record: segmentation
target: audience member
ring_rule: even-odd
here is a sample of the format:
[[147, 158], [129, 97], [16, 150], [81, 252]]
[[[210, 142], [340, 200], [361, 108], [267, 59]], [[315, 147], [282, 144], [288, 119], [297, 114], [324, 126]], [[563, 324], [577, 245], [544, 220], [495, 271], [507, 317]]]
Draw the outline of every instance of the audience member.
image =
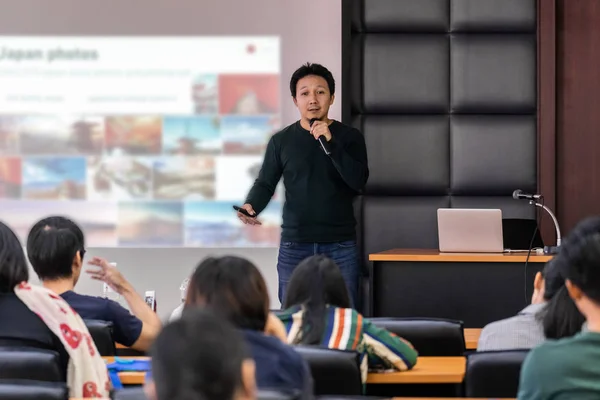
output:
[[286, 310], [278, 315], [286, 328], [288, 344], [319, 345], [325, 347], [346, 350], [357, 350], [361, 355], [362, 381], [366, 382], [368, 367], [382, 366], [402, 371], [410, 369], [416, 364], [418, 354], [410, 343], [388, 331], [377, 327], [351, 308], [351, 300], [342, 273], [334, 261], [322, 255], [316, 255], [305, 259], [295, 268], [287, 289], [284, 306]]
[[549, 340], [531, 351], [524, 363], [521, 372], [521, 378], [518, 398], [531, 400], [557, 398], [600, 398], [600, 324], [600, 217], [585, 220], [586, 224], [593, 223], [596, 227], [595, 231], [582, 232], [576, 228], [569, 236], [557, 256], [561, 273], [565, 279], [565, 285], [569, 295], [587, 320], [587, 330], [572, 337], [559, 340]]
[[28, 256], [34, 270], [45, 287], [57, 293], [85, 319], [103, 320], [112, 322], [114, 326], [114, 340], [123, 345], [142, 351], [148, 350], [152, 342], [162, 327], [158, 317], [117, 269], [102, 258], [95, 257], [87, 263], [97, 268], [86, 271], [92, 278], [106, 283], [126, 300], [133, 314], [116, 302], [108, 299], [75, 293], [74, 289], [80, 277], [85, 253], [83, 232], [72, 220], [60, 216], [46, 218], [35, 224], [28, 235], [27, 246]]
[[297, 390], [310, 398], [312, 394], [312, 377], [307, 365], [300, 355], [290, 346], [285, 343], [285, 330], [281, 322], [269, 310], [269, 298], [266, 284], [258, 269], [250, 261], [237, 257], [227, 256], [218, 258], [207, 258], [200, 263], [193, 274], [189, 285], [184, 313], [190, 308], [196, 306], [210, 307], [217, 315], [225, 317], [241, 330], [250, 349], [256, 365], [256, 378], [258, 387], [262, 389]]
[[71, 397], [108, 397], [110, 388], [107, 370], [85, 325], [79, 315], [70, 308], [67, 303], [53, 292], [45, 288], [33, 286], [28, 283], [28, 268], [21, 244], [12, 230], [0, 221], [0, 345], [9, 346], [23, 346], [58, 351]]
[[544, 270], [535, 274], [531, 304], [526, 307], [515, 316], [505, 319], [493, 322], [484, 327], [479, 338], [477, 350], [482, 351], [522, 349], [529, 349], [537, 346], [545, 340], [544, 329], [543, 323], [540, 314], [546, 306], [551, 296], [546, 296], [546, 281], [549, 279], [561, 279], [557, 274], [553, 274], [551, 270], [555, 267], [555, 263], [552, 260], [545, 265]]
[[148, 397], [152, 400], [251, 400], [256, 399], [255, 365], [246, 348], [242, 335], [226, 320], [215, 315], [209, 310], [187, 309], [180, 319], [166, 325], [155, 341], [151, 349], [152, 363], [152, 380], [145, 388]]

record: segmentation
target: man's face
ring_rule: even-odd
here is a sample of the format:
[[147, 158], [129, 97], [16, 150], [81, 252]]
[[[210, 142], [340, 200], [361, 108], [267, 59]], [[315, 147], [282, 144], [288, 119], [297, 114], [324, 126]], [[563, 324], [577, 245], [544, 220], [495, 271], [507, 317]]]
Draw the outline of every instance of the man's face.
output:
[[294, 102], [300, 112], [303, 119], [308, 120], [313, 118], [322, 119], [328, 115], [329, 108], [333, 103], [335, 97], [331, 94], [327, 83], [325, 79], [319, 76], [309, 75], [298, 81], [296, 95]]

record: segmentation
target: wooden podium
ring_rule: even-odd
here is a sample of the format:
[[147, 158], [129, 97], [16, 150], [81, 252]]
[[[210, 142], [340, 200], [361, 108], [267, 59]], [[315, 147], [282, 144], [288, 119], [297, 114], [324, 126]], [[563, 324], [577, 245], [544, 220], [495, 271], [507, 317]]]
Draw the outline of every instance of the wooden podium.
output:
[[490, 322], [514, 315], [530, 303], [534, 276], [553, 256], [531, 254], [526, 265], [527, 252], [507, 253], [442, 253], [436, 250], [416, 249], [394, 249], [368, 255], [372, 263], [371, 278], [371, 316], [376, 317], [413, 317], [444, 318], [462, 320], [467, 328], [481, 328]]

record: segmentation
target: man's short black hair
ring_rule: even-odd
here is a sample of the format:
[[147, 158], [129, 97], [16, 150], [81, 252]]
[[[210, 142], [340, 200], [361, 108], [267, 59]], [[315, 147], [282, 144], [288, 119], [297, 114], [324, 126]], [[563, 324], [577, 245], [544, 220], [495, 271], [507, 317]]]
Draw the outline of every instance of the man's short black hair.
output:
[[57, 228], [46, 226], [44, 228], [33, 231], [29, 234], [27, 242], [27, 254], [30, 262], [33, 268], [40, 280], [53, 280], [71, 277], [73, 261], [76, 255], [80, 250], [80, 242], [70, 229], [62, 228]]
[[[600, 216], [586, 219], [576, 226], [568, 237], [568, 240], [561, 250], [560, 256], [564, 257], [563, 270], [564, 277], [569, 280], [583, 292], [588, 297], [600, 306]], [[585, 226], [588, 228], [584, 230], [580, 227]]]
[[214, 314], [207, 309], [193, 308], [184, 311], [181, 318], [165, 326], [154, 342], [150, 352], [152, 363], [152, 373], [158, 400], [183, 399], [233, 400], [237, 389], [242, 386], [242, 364], [245, 358], [249, 358], [243, 337], [228, 321]]
[[327, 68], [322, 65], [314, 63], [306, 63], [296, 70], [292, 75], [290, 82], [290, 89], [292, 97], [296, 98], [297, 92], [297, 85], [299, 80], [307, 76], [312, 75], [319, 76], [325, 79], [328, 85], [329, 90], [331, 95], [335, 95], [335, 82], [334, 78], [332, 74]]

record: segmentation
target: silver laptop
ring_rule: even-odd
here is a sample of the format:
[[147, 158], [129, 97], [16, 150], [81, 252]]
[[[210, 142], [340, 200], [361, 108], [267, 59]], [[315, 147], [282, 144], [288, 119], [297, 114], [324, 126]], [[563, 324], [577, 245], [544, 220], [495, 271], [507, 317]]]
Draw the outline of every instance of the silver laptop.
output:
[[439, 247], [440, 252], [456, 252], [499, 253], [503, 253], [502, 211], [499, 209], [475, 209], [441, 208], [437, 210]]

